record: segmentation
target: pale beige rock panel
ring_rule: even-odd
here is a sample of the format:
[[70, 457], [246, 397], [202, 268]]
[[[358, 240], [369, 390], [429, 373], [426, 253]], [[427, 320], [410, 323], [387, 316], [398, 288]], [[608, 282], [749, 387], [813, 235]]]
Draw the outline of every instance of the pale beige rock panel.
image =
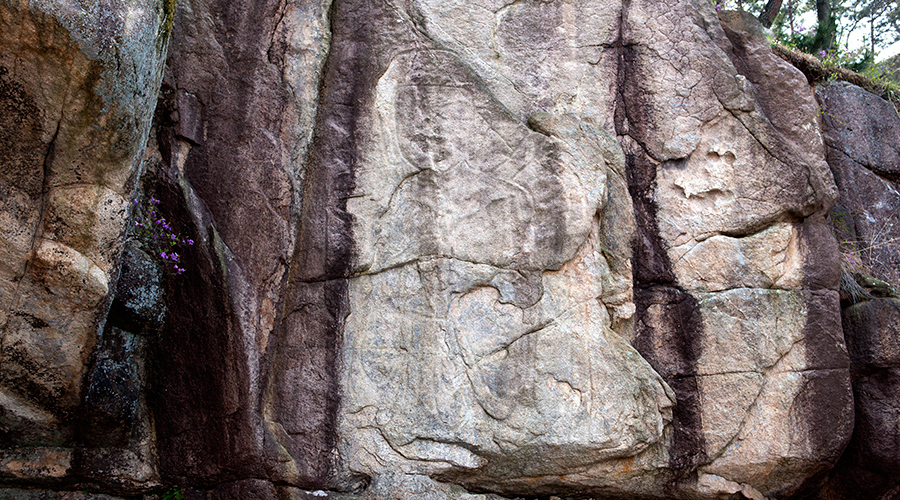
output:
[[[780, 488], [790, 489], [799, 487], [809, 474], [810, 469], [818, 468], [817, 450], [811, 449], [806, 444], [807, 430], [802, 417], [798, 419], [792, 413], [804, 384], [804, 374], [793, 371], [782, 371], [770, 375], [755, 398], [744, 403], [746, 415], [739, 430], [724, 449], [719, 450], [711, 464], [700, 469], [705, 472], [718, 475], [740, 483], [747, 483], [764, 492], [772, 492]], [[710, 426], [718, 424], [717, 419], [711, 419]]]
[[798, 238], [797, 229], [793, 224], [779, 223], [754, 234], [739, 238], [717, 235], [697, 243], [689, 243], [672, 249], [671, 253], [679, 256], [674, 262], [674, 270], [678, 281], [691, 291], [697, 293], [720, 291], [736, 288], [764, 288], [797, 289], [802, 286], [803, 273]]
[[[796, 291], [755, 289], [736, 289], [731, 291], [700, 295], [700, 309], [706, 334], [701, 341], [701, 355], [697, 362], [697, 373], [701, 375], [735, 372], [749, 372], [764, 373], [778, 363], [790, 363], [786, 369], [803, 369], [804, 358], [801, 346], [796, 345], [805, 338], [804, 329], [806, 322], [806, 304]], [[790, 352], [799, 347], [800, 353]]]
[[659, 206], [659, 222], [661, 235], [674, 246], [680, 246], [692, 240], [701, 240], [717, 234], [736, 235], [755, 233], [789, 214], [809, 215], [814, 207], [825, 197], [825, 193], [814, 191], [810, 172], [802, 168], [790, 168], [783, 162], [770, 154], [766, 144], [761, 144], [756, 137], [728, 112], [722, 112], [716, 118], [697, 128], [698, 140], [691, 154], [683, 161], [664, 162], [658, 172], [658, 187], [655, 198]]
[[[0, 107], [3, 117], [0, 121], [0, 223], [3, 229], [0, 239], [0, 330], [0, 381], [10, 396], [0, 401], [0, 413], [14, 415], [12, 425], [23, 425], [30, 415], [48, 414], [54, 419], [69, 414], [82, 397], [82, 384], [96, 339], [123, 241], [130, 193], [140, 167], [161, 76], [167, 37], [165, 5], [154, 0], [131, 0], [115, 4], [99, 0], [86, 2], [18, 1], [0, 3]], [[64, 420], [51, 432], [41, 419], [34, 420], [35, 440], [24, 438], [28, 446], [65, 444], [72, 436]], [[31, 413], [16, 412], [23, 407], [34, 409]]]
[[615, 103], [616, 61], [619, 55], [611, 49], [619, 35], [619, 5], [580, 0], [560, 2], [502, 2], [490, 0], [473, 2], [420, 0], [412, 3], [412, 13], [427, 33], [443, 46], [453, 49], [488, 86], [493, 94], [519, 119], [523, 120], [536, 111], [571, 113], [596, 117], [608, 128]]
[[[357, 217], [358, 272], [375, 272], [428, 255], [452, 257], [462, 260], [525, 270], [556, 268], [569, 258], [589, 233], [591, 219], [607, 198], [606, 162], [597, 144], [574, 137], [566, 137], [573, 145], [537, 133], [512, 120], [470, 75], [453, 55], [442, 51], [416, 51], [396, 56], [376, 86], [371, 149], [366, 150], [365, 162], [357, 172], [358, 196], [348, 201], [348, 210]], [[432, 71], [419, 77], [413, 69], [423, 66]], [[485, 133], [470, 134], [472, 126]]]
[[[625, 194], [622, 153], [612, 139], [591, 121], [571, 115], [533, 114], [528, 129], [512, 117], [449, 51], [417, 50], [395, 56], [374, 88], [373, 112], [364, 129], [371, 132], [356, 178], [356, 192], [347, 205], [354, 218], [359, 257], [349, 288], [350, 313], [345, 322], [342, 386], [347, 388], [340, 419], [343, 457], [351, 472], [377, 475], [395, 469], [417, 474], [466, 475], [466, 481], [496, 481], [508, 488], [523, 476], [561, 474], [605, 460], [633, 456], [664, 439], [664, 429], [671, 416], [672, 392], [632, 347], [610, 328], [632, 316], [630, 250], [620, 238], [629, 238], [634, 224], [629, 197], [612, 200], [610, 193]], [[606, 210], [610, 220], [598, 218]]]
[[[813, 293], [801, 291], [752, 289], [736, 289], [729, 291], [699, 295], [705, 335], [698, 366], [704, 436], [709, 460], [700, 470], [753, 488], [768, 495], [778, 490], [787, 493], [796, 492], [813, 471], [821, 470], [837, 457], [849, 437], [850, 395], [846, 387], [846, 347], [836, 338], [831, 346], [828, 330], [836, 324], [837, 308], [823, 309], [823, 305], [835, 304], [836, 292]], [[831, 398], [827, 404], [819, 398]]]
[[[510, 466], [525, 475], [563, 474], [572, 467], [588, 465], [606, 459], [635, 455], [661, 438], [673, 397], [666, 386], [639, 355], [609, 328], [609, 317], [604, 307], [587, 290], [584, 298], [552, 295], [556, 289], [545, 275], [543, 300], [528, 309], [502, 302], [500, 291], [492, 286], [470, 283], [471, 289], [454, 291], [453, 280], [459, 275], [478, 275], [478, 265], [443, 259], [437, 262], [414, 264], [351, 280], [350, 301], [355, 306], [346, 323], [345, 375], [341, 386], [350, 389], [344, 401], [342, 435], [357, 451], [347, 450], [351, 470], [372, 473], [369, 454], [398, 467], [434, 474], [456, 469], [478, 469], [470, 474], [505, 475]], [[482, 267], [481, 271], [502, 274], [503, 270]], [[389, 448], [395, 450], [386, 457], [378, 454]], [[579, 287], [570, 281], [569, 292]], [[376, 434], [361, 429], [378, 429]], [[541, 318], [536, 325], [528, 320]]]

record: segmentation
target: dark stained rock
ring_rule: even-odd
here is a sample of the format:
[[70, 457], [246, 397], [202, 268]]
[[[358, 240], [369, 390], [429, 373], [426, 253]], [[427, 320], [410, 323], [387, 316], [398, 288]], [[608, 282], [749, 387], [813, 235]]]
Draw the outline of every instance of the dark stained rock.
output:
[[896, 298], [891, 298], [900, 277], [900, 247], [896, 244], [900, 236], [900, 193], [896, 182], [900, 167], [900, 119], [891, 104], [864, 90], [844, 82], [829, 82], [818, 85], [815, 90], [821, 108], [820, 119], [826, 146], [826, 155], [842, 199], [828, 217], [841, 246], [842, 292], [842, 324], [850, 359], [855, 411], [855, 424], [852, 438], [844, 454], [818, 494], [821, 500], [834, 500], [848, 498], [900, 498], [900, 454], [898, 425], [900, 386], [900, 351], [896, 340], [900, 327], [900, 308]]
[[[179, 234], [197, 242], [183, 257], [186, 273], [168, 280], [166, 295], [167, 319], [160, 335], [153, 366], [154, 380], [150, 399], [156, 413], [161, 473], [177, 482], [209, 487], [250, 477], [316, 487], [323, 475], [305, 472], [319, 467], [318, 462], [297, 451], [295, 443], [324, 438], [327, 432], [298, 437], [287, 435], [308, 424], [304, 415], [280, 412], [280, 404], [294, 409], [298, 402], [291, 399], [271, 401], [272, 395], [293, 394], [305, 383], [334, 401], [333, 386], [306, 375], [299, 381], [295, 374], [309, 364], [292, 354], [299, 346], [283, 343], [280, 325], [285, 301], [289, 264], [292, 260], [300, 215], [307, 207], [302, 203], [306, 161], [318, 104], [319, 79], [329, 43], [328, 2], [224, 2], [193, 0], [178, 3], [157, 122], [158, 160], [157, 178], [146, 185], [154, 186], [164, 212], [180, 226]], [[331, 370], [333, 356], [314, 366]], [[310, 404], [308, 412], [319, 412], [319, 407]]]
[[900, 300], [879, 298], [847, 307], [843, 312], [844, 329], [851, 361], [856, 417], [852, 439], [845, 453], [817, 498], [825, 500], [848, 498], [895, 498], [895, 489], [900, 488], [900, 419], [900, 349], [898, 349], [897, 336], [900, 331]]
[[208, 500], [243, 500], [247, 499], [264, 500], [274, 500], [278, 499], [278, 494], [274, 485], [270, 482], [258, 479], [247, 479], [239, 481], [221, 484], [208, 494]]
[[900, 302], [896, 299], [878, 298], [846, 308], [843, 312], [844, 331], [854, 376], [863, 376], [877, 370], [900, 367], [900, 345], [897, 341], [900, 330]]
[[823, 83], [816, 87], [816, 95], [822, 109], [821, 116], [822, 129], [826, 144], [826, 158], [833, 173], [842, 200], [831, 216], [831, 222], [840, 238], [844, 257], [843, 267], [847, 272], [867, 274], [886, 281], [896, 283], [900, 282], [900, 219], [900, 187], [896, 182], [900, 167], [900, 119], [890, 103], [860, 88], [844, 82]]
[[900, 119], [891, 103], [861, 88], [846, 82], [836, 81], [817, 85], [816, 94], [822, 107], [821, 118], [826, 145], [840, 152], [853, 162], [862, 166], [881, 176], [896, 180], [900, 174]]
[[134, 333], [155, 332], [162, 326], [166, 311], [164, 302], [165, 284], [163, 280], [163, 271], [159, 262], [143, 251], [137, 243], [129, 242], [125, 246], [122, 256], [120, 273], [117, 283], [115, 297], [106, 321]]
[[62, 491], [26, 489], [2, 488], [0, 491], [0, 500], [126, 500], [118, 496], [74, 490], [75, 491]]

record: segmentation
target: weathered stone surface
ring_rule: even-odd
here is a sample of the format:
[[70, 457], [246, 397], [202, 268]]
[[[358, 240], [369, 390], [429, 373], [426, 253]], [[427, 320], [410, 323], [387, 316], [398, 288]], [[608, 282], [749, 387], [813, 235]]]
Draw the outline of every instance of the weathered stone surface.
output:
[[900, 172], [900, 121], [896, 111], [890, 103], [867, 91], [850, 83], [837, 81], [817, 85], [816, 94], [822, 108], [821, 120], [827, 146], [841, 153], [853, 162], [873, 171], [877, 174], [896, 180]]
[[[850, 435], [852, 416], [846, 360], [837, 316], [837, 272], [822, 272], [817, 262], [837, 263], [837, 247], [819, 219], [835, 200], [835, 189], [822, 157], [822, 145], [815, 121], [815, 103], [801, 74], [772, 55], [754, 20], [742, 14], [724, 13], [721, 17], [724, 33], [711, 29], [702, 11], [672, 19], [674, 38], [692, 37], [701, 55], [684, 59], [661, 57], [669, 48], [637, 45], [622, 56], [627, 73], [623, 87], [623, 105], [616, 125], [631, 166], [631, 187], [642, 237], [635, 240], [636, 347], [676, 390], [671, 466], [684, 489], [698, 488], [705, 494], [732, 494], [746, 486], [768, 496], [790, 496], [803, 488], [806, 480], [833, 465]], [[657, 123], [682, 124], [681, 142], [663, 139]], [[773, 299], [788, 316], [776, 319], [756, 308]], [[662, 70], [698, 75], [696, 79], [654, 78]], [[809, 332], [824, 333], [823, 354]], [[822, 427], [820, 414], [829, 414], [835, 427]], [[787, 339], [788, 350], [763, 346], [779, 344], [778, 338]], [[832, 394], [834, 406], [818, 398], [821, 392]], [[783, 223], [796, 218], [810, 217], [801, 226]], [[656, 22], [646, 19], [643, 29], [653, 32]], [[775, 356], [753, 360], [739, 353]], [[679, 24], [680, 19], [697, 19], [694, 26]], [[775, 319], [779, 329], [763, 327]]]
[[849, 271], [870, 275], [896, 283], [899, 277], [900, 253], [896, 244], [900, 235], [900, 218], [897, 213], [897, 208], [900, 204], [900, 189], [897, 184], [851, 161], [836, 149], [829, 148], [828, 158], [842, 193], [842, 203], [831, 216], [832, 223], [841, 237], [847, 260], [845, 267]]
[[114, 282], [131, 191], [141, 163], [161, 76], [167, 38], [165, 6], [158, 1], [106, 2], [31, 2], [7, 1], [0, 3], [0, 195], [0, 262], [0, 382], [3, 446], [27, 457], [51, 449], [45, 466], [5, 460], [4, 470], [19, 480], [60, 480], [70, 473], [70, 458], [73, 452], [77, 409], [85, 392], [84, 383], [108, 303], [107, 297]]
[[42, 490], [32, 490], [4, 488], [0, 490], [0, 499], [7, 500], [125, 500], [121, 497], [108, 495], [106, 494], [90, 493], [82, 491], [64, 491]]
[[897, 424], [897, 417], [900, 407], [900, 354], [895, 338], [900, 328], [900, 302], [896, 299], [874, 299], [845, 308], [843, 312], [844, 330], [850, 356], [855, 401], [856, 417], [853, 439], [819, 496], [824, 499], [864, 496], [875, 498], [892, 498], [900, 484], [900, 456], [897, 445], [900, 435]]
[[108, 320], [131, 332], [156, 331], [162, 326], [166, 311], [164, 298], [165, 284], [163, 280], [164, 272], [161, 263], [143, 251], [136, 242], [131, 241], [125, 244], [120, 265], [120, 273], [117, 283], [115, 298], [109, 313]]
[[0, 458], [0, 472], [5, 480], [16, 480], [28, 482], [35, 482], [39, 481], [51, 484], [59, 484], [70, 474], [73, 464], [73, 453], [71, 449], [51, 447], [39, 447], [33, 446], [21, 449], [3, 449]]
[[881, 369], [894, 368], [900, 365], [900, 346], [895, 341], [897, 332], [900, 331], [900, 303], [895, 299], [875, 299], [845, 309], [843, 313], [848, 349], [854, 373], [858, 375]]
[[843, 82], [835, 82], [817, 85], [816, 95], [822, 109], [822, 127], [827, 146], [826, 155], [841, 194], [841, 204], [831, 216], [831, 221], [845, 248], [848, 271], [870, 275], [896, 283], [900, 277], [900, 251], [895, 243], [900, 236], [900, 220], [897, 209], [900, 204], [900, 192], [895, 177], [900, 171], [900, 118], [889, 103], [856, 86]]
[[[343, 325], [344, 358], [341, 385], [346, 392], [338, 421], [345, 474], [379, 476], [394, 468], [407, 473], [456, 475], [469, 485], [488, 480], [497, 489], [525, 474], [556, 474], [606, 458], [632, 455], [661, 438], [672, 398], [666, 386], [633, 349], [613, 332], [604, 298], [629, 316], [630, 276], [613, 277], [599, 244], [601, 230], [595, 215], [608, 203], [620, 203], [623, 219], [631, 214], [626, 200], [608, 201], [607, 170], [622, 172], [622, 155], [603, 131], [573, 116], [534, 115], [529, 122], [541, 135], [513, 119], [452, 54], [428, 48], [384, 60], [380, 78], [356, 95], [373, 106], [339, 129], [358, 128], [356, 139], [372, 148], [344, 159], [355, 174], [351, 187], [356, 194], [347, 203], [355, 244], [354, 260], [347, 263], [349, 315]], [[301, 271], [307, 276], [334, 275], [342, 246], [306, 249], [305, 262], [312, 264]], [[334, 40], [332, 72], [357, 61], [348, 47], [377, 35], [355, 31]], [[491, 132], [474, 142], [459, 126], [472, 119]], [[323, 138], [321, 149], [342, 152], [349, 135]], [[337, 123], [344, 118], [342, 107], [334, 107], [320, 121]], [[322, 100], [340, 102], [340, 83]], [[628, 374], [629, 385], [614, 384], [617, 373]], [[380, 57], [391, 49], [377, 45], [369, 49]], [[372, 31], [397, 29], [386, 23], [376, 23]], [[417, 36], [403, 29], [396, 39]], [[611, 219], [602, 232], [616, 226]], [[344, 18], [333, 21], [338, 31]]]
[[[662, 17], [648, 2], [600, 7], [589, 2], [522, 3], [477, 7], [449, 2], [390, 3], [348, 0], [334, 4], [332, 48], [304, 196], [303, 220], [287, 296], [283, 343], [302, 347], [293, 357], [310, 363], [293, 369], [294, 391], [280, 378], [277, 398], [321, 403], [313, 425], [292, 427], [299, 438], [337, 424], [339, 461], [327, 466], [337, 487], [353, 489], [390, 474], [430, 477], [511, 495], [564, 493], [715, 497], [721, 494], [790, 495], [837, 459], [849, 435], [852, 410], [846, 354], [840, 334], [836, 271], [819, 269], [837, 264], [837, 248], [820, 219], [836, 197], [815, 122], [815, 104], [802, 76], [769, 53], [760, 34], [738, 17], [725, 34], [711, 9], [684, 2]], [[617, 130], [625, 157], [603, 136], [603, 127]], [[774, 116], [782, 101], [801, 102], [789, 117]], [[339, 406], [328, 399], [329, 386], [343, 390]], [[649, 368], [626, 342], [631, 340], [656, 370]], [[301, 411], [296, 404], [280, 402], [281, 412]], [[310, 386], [311, 369], [325, 374]], [[821, 414], [835, 424], [826, 431]], [[339, 372], [329, 361], [337, 353]]]
[[841, 195], [841, 202], [830, 215], [831, 224], [841, 240], [842, 268], [849, 286], [841, 300], [847, 305], [842, 314], [853, 376], [856, 417], [853, 439], [818, 497], [824, 499], [856, 497], [894, 498], [900, 489], [897, 479], [900, 461], [897, 452], [897, 397], [900, 387], [897, 372], [900, 355], [897, 351], [898, 307], [894, 298], [874, 298], [897, 294], [887, 282], [879, 284], [878, 279], [897, 284], [900, 253], [896, 244], [900, 229], [897, 208], [900, 204], [896, 176], [900, 168], [900, 118], [889, 103], [855, 86], [837, 81], [817, 85], [816, 96], [822, 108], [821, 119], [828, 159]]
[[[461, 2], [370, 0], [231, 2], [188, 0], [180, 3], [142, 192], [161, 199], [160, 210], [195, 245], [183, 252], [185, 275], [166, 275], [135, 247], [127, 250], [111, 311], [99, 338], [94, 318], [109, 300], [132, 173], [104, 155], [134, 160], [142, 146], [81, 148], [90, 167], [75, 163], [76, 153], [57, 146], [83, 140], [104, 145], [102, 132], [69, 133], [63, 125], [73, 116], [92, 117], [107, 87], [80, 87], [49, 116], [33, 97], [60, 83], [24, 78], [0, 57], [0, 146], [6, 151], [0, 196], [0, 296], [19, 305], [3, 308], [0, 481], [71, 485], [75, 478], [136, 496], [175, 481], [193, 498], [488, 499], [551, 495], [605, 498], [793, 498], [809, 493], [843, 452], [853, 428], [851, 368], [841, 330], [839, 248], [825, 221], [842, 180], [874, 174], [827, 168], [814, 97], [801, 74], [772, 54], [755, 19], [692, 0]], [[866, 398], [895, 397], [895, 366], [856, 376], [859, 435], [884, 436], [854, 468], [884, 480], [893, 472], [887, 416]], [[104, 78], [100, 49], [56, 61]], [[891, 354], [868, 341], [849, 344], [854, 363]], [[853, 151], [860, 162], [890, 157], [890, 147]], [[10, 4], [0, 4], [2, 27], [20, 21]], [[39, 45], [26, 31], [45, 17], [31, 15], [15, 35]], [[146, 128], [146, 103], [125, 136]], [[68, 325], [54, 324], [61, 306], [76, 312]]]
[[270, 499], [275, 499], [277, 494], [275, 486], [271, 483], [264, 480], [253, 479], [239, 481], [221, 484], [208, 494], [210, 498], [218, 500], [239, 500], [251, 498]]
[[[156, 184], [161, 208], [196, 244], [183, 256], [187, 271], [169, 284], [166, 295], [167, 319], [161, 335], [155, 398], [161, 473], [165, 477], [206, 486], [248, 478], [264, 478], [283, 483], [317, 486], [320, 477], [306, 469], [319, 467], [322, 456], [307, 457], [292, 447], [290, 433], [310, 422], [306, 414], [318, 411], [318, 405], [304, 405], [302, 399], [278, 397], [303, 386], [293, 374], [307, 361], [294, 353], [300, 346], [282, 343], [279, 334], [287, 276], [297, 234], [307, 151], [317, 110], [319, 78], [329, 42], [328, 15], [330, 2], [277, 1], [224, 3], [199, 0], [178, 2], [159, 114], [158, 142], [160, 163]], [[299, 440], [301, 449], [316, 447], [311, 443], [328, 433], [320, 430]], [[281, 412], [282, 403], [295, 412]]]

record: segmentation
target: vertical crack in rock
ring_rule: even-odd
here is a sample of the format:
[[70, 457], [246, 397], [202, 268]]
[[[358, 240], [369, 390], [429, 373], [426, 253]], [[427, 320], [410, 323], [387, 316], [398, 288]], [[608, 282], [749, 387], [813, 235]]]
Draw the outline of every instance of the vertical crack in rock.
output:
[[[310, 399], [294, 401], [294, 392], [303, 390], [302, 384], [318, 385], [335, 363], [334, 355], [319, 363], [319, 349], [335, 351], [324, 342], [282, 337], [285, 323], [282, 313], [303, 310], [311, 300], [296, 298], [297, 265], [289, 282], [291, 258], [295, 255], [305, 169], [328, 40], [326, 14], [330, 1], [265, 0], [260, 2], [191, 0], [180, 3], [168, 61], [165, 123], [157, 124], [159, 151], [163, 159], [156, 196], [179, 223], [183, 221], [198, 244], [186, 250], [185, 261], [193, 267], [173, 281], [167, 296], [171, 313], [162, 338], [184, 344], [177, 353], [162, 349], [158, 384], [160, 414], [160, 452], [163, 476], [209, 485], [251, 476], [285, 484], [304, 484], [317, 474], [294, 470], [296, 462], [317, 463], [302, 452], [304, 440], [315, 442], [320, 433], [302, 429], [318, 425], [306, 415], [323, 406]], [[330, 325], [328, 304], [334, 303], [333, 286], [321, 287], [315, 302], [323, 307], [321, 322]], [[186, 394], [196, 395], [196, 402], [179, 409]], [[184, 356], [183, 352], [205, 352], [199, 360]], [[335, 392], [334, 384], [325, 384], [322, 394]], [[292, 387], [273, 395], [274, 385]]]
[[[33, 233], [31, 252], [36, 253], [40, 244], [40, 239], [43, 237], [48, 199], [50, 189], [49, 182], [60, 126], [63, 120], [63, 114], [65, 106], [64, 104], [61, 109], [60, 116], [56, 123], [56, 128], [48, 144], [45, 156], [42, 163], [41, 178], [40, 207]], [[26, 258], [23, 270], [21, 277], [27, 276], [29, 267], [32, 262], [32, 258]], [[18, 304], [21, 299], [20, 295], [17, 290], [17, 299], [15, 307], [18, 308]], [[66, 102], [66, 96], [62, 102]], [[21, 285], [21, 278], [18, 283]]]
[[[7, 68], [0, 66], [0, 111], [4, 112], [0, 128], [6, 137], [0, 137], [0, 146], [6, 154], [19, 153], [12, 158], [7, 156], [4, 161], [11, 164], [17, 161], [25, 162], [24, 158], [17, 157], [24, 153], [29, 142], [21, 138], [15, 140], [16, 136], [30, 132], [32, 136], [39, 137], [43, 131], [39, 118], [40, 112], [34, 101], [21, 84], [14, 81]], [[62, 106], [52, 137], [47, 145], [39, 149], [35, 147], [38, 157], [43, 148], [43, 154], [40, 160], [40, 180], [29, 179], [31, 172], [17, 172], [14, 166], [0, 165], [0, 181], [11, 182], [14, 186], [24, 189], [27, 194], [40, 199], [39, 212], [31, 232], [32, 238], [31, 252], [36, 251], [42, 232], [46, 204], [45, 200], [49, 189], [48, 184], [53, 154], [65, 106]], [[21, 300], [21, 279], [27, 275], [31, 260], [26, 258], [19, 273], [11, 279], [17, 283], [14, 295], [15, 301], [8, 303], [7, 316], [17, 309]], [[38, 188], [34, 193], [28, 188], [29, 183]], [[3, 324], [0, 329], [4, 329], [7, 325]]]
[[633, 345], [670, 386], [676, 394], [669, 464], [675, 476], [674, 488], [685, 481], [696, 481], [696, 467], [706, 460], [705, 440], [702, 432], [701, 407], [697, 374], [697, 362], [701, 353], [702, 322], [698, 300], [678, 285], [657, 222], [657, 209], [654, 199], [658, 163], [650, 157], [642, 142], [652, 124], [649, 105], [644, 102], [639, 48], [627, 40], [629, 0], [623, 2], [618, 39], [615, 45], [618, 49], [617, 94], [614, 116], [616, 133], [621, 139], [626, 159], [626, 174], [635, 214], [636, 230], [632, 244], [635, 312], [635, 331]]
[[376, 75], [366, 67], [372, 56], [369, 28], [355, 26], [353, 16], [361, 14], [335, 0], [330, 14], [333, 43], [325, 64], [320, 99], [306, 173], [299, 233], [290, 271], [268, 399], [270, 427], [276, 426], [275, 436], [295, 461], [297, 470], [292, 481], [303, 487], [356, 489], [364, 486], [369, 478], [350, 478], [349, 484], [337, 484], [336, 469], [337, 420], [340, 397], [339, 377], [341, 344], [345, 320], [349, 313], [348, 276], [354, 253], [351, 215], [347, 210], [347, 202], [356, 188], [355, 171], [359, 162], [357, 147], [360, 138], [361, 110]]

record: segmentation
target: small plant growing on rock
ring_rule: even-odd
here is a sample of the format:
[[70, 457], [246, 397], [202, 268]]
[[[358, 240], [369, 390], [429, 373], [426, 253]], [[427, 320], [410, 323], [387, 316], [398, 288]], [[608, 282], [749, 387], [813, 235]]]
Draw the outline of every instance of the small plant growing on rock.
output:
[[158, 210], [159, 200], [151, 197], [148, 204], [141, 203], [138, 199], [134, 200], [134, 212], [132, 226], [132, 234], [136, 236], [151, 255], [162, 261], [164, 265], [178, 275], [183, 274], [185, 270], [179, 249], [182, 245], [191, 246], [195, 243], [192, 239], [181, 238], [172, 228]]
[[161, 500], [184, 500], [185, 496], [179, 488], [174, 488], [162, 494]]
[[[841, 257], [841, 279], [840, 288], [842, 299], [854, 304], [877, 297], [898, 297], [897, 287], [893, 284], [898, 282], [896, 271], [886, 275], [879, 273], [868, 263], [878, 260], [877, 251], [888, 250], [892, 253], [900, 252], [900, 240], [890, 236], [894, 224], [886, 222], [874, 232], [869, 241], [864, 241], [847, 236], [853, 233], [846, 218], [849, 214], [840, 210], [834, 210], [831, 215], [832, 229], [838, 241]], [[884, 280], [874, 277], [881, 274]]]

